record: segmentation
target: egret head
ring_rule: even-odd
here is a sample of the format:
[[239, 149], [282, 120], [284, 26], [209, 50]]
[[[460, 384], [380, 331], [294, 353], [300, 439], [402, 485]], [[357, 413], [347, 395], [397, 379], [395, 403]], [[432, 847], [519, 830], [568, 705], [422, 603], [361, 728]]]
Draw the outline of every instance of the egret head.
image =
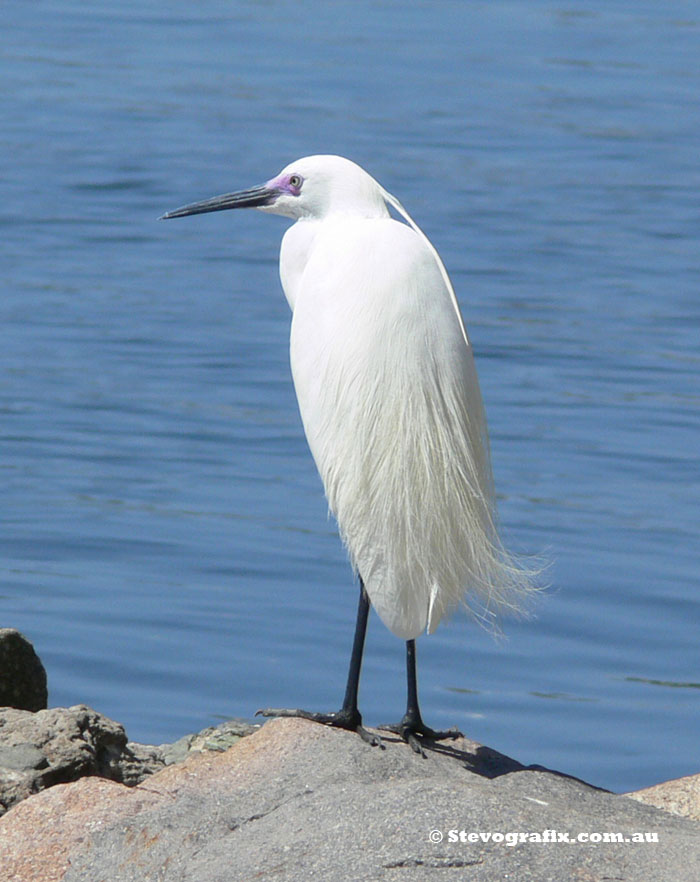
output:
[[364, 217], [384, 217], [388, 215], [383, 189], [367, 172], [350, 160], [334, 155], [317, 155], [303, 158], [291, 163], [276, 176], [260, 186], [215, 197], [188, 205], [163, 215], [164, 219], [236, 208], [253, 207], [266, 212], [285, 216], [294, 219], [320, 219], [335, 214], [353, 215]]

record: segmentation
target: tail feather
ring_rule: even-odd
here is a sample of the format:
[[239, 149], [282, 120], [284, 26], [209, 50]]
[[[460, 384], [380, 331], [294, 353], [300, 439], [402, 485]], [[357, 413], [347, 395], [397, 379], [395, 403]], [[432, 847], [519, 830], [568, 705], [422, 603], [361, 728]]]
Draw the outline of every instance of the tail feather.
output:
[[[353, 445], [348, 445], [342, 462], [330, 455], [326, 461], [335, 465], [322, 472], [330, 506], [335, 515], [354, 567], [361, 575], [373, 605], [391, 631], [409, 640], [425, 629], [432, 633], [442, 619], [459, 606], [466, 606], [479, 621], [494, 629], [502, 612], [523, 614], [534, 591], [535, 569], [528, 569], [504, 548], [499, 536], [485, 419], [478, 384], [469, 351], [460, 376], [444, 374], [438, 362], [375, 374], [375, 388], [364, 379], [364, 393], [361, 398], [338, 386], [332, 393], [353, 428]], [[373, 409], [370, 402], [381, 401], [384, 406]]]

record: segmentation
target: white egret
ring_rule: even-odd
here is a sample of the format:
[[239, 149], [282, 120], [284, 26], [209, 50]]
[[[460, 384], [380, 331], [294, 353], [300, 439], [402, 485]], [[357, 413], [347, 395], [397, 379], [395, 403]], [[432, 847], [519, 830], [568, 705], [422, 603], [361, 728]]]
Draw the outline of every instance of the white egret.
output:
[[[421, 740], [454, 737], [457, 731], [437, 732], [423, 724], [417, 698], [415, 638], [426, 629], [430, 634], [450, 611], [463, 603], [487, 621], [502, 610], [520, 611], [533, 588], [531, 576], [503, 547], [498, 534], [486, 423], [472, 350], [448, 274], [434, 247], [397, 200], [357, 164], [336, 155], [303, 157], [263, 185], [188, 205], [162, 216], [170, 218], [248, 206], [296, 220], [283, 237], [280, 258], [281, 283], [292, 311], [290, 351], [293, 378], [306, 437], [322, 479], [329, 504], [360, 581], [360, 601], [345, 699], [340, 712], [327, 714], [287, 709], [267, 709], [263, 715], [298, 716], [353, 730], [374, 745], [380, 741], [364, 729], [358, 706], [358, 685], [370, 602], [386, 626], [407, 644], [408, 710], [398, 726], [389, 727], [421, 753]], [[408, 223], [391, 218], [390, 206]]]

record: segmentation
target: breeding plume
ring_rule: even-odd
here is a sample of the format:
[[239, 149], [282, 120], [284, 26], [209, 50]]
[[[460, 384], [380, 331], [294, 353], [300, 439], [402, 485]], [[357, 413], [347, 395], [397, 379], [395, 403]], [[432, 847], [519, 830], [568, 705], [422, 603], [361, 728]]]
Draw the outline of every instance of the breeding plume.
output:
[[[280, 258], [280, 279], [292, 312], [290, 349], [292, 374], [307, 440], [324, 484], [328, 502], [360, 582], [359, 608], [345, 700], [339, 713], [321, 713], [284, 709], [265, 709], [264, 715], [298, 716], [354, 730], [371, 743], [380, 741], [363, 728], [357, 702], [361, 662], [370, 603], [386, 626], [407, 644], [408, 698], [406, 716], [392, 728], [421, 753], [421, 740], [455, 736], [456, 731], [436, 732], [422, 722], [417, 699], [415, 638], [426, 629], [430, 634], [453, 608], [465, 604], [487, 623], [504, 610], [519, 612], [532, 588], [530, 577], [508, 554], [499, 540], [485, 418], [472, 351], [448, 274], [434, 247], [396, 199], [357, 164], [339, 156], [321, 155], [299, 159], [263, 185], [194, 203], [163, 215], [170, 218], [248, 206], [296, 220], [283, 237]], [[390, 206], [404, 221], [390, 217]]]

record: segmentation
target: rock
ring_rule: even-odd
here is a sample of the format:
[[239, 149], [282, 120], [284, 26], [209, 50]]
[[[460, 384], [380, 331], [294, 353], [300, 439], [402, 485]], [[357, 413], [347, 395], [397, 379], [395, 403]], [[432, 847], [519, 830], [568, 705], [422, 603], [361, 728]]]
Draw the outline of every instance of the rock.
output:
[[669, 781], [647, 788], [626, 794], [630, 797], [644, 803], [655, 806], [673, 814], [688, 817], [700, 822], [700, 774], [696, 774]]
[[149, 745], [133, 742], [128, 742], [123, 758], [119, 763], [121, 770], [121, 777], [115, 778], [130, 786], [134, 786], [167, 765], [183, 762], [189, 755], [206, 751], [223, 752], [243, 737], [259, 729], [261, 724], [253, 724], [245, 720], [233, 718], [215, 726], [206, 728], [200, 732], [186, 735], [171, 744]]
[[[0, 833], [0, 863], [3, 880], [10, 882], [58, 882], [63, 879], [69, 864], [70, 854], [81, 841], [104, 826], [123, 821], [133, 815], [161, 802], [159, 797], [144, 790], [135, 790], [102, 778], [88, 777], [74, 783], [59, 785], [17, 805], [6, 815], [0, 818], [0, 824], [4, 824]], [[112, 872], [107, 878], [112, 882], [118, 882], [119, 876]]]
[[11, 707], [31, 711], [38, 711], [47, 707], [48, 694], [46, 672], [31, 643], [18, 630], [3, 627], [0, 631], [0, 707]]
[[119, 763], [127, 743], [126, 735], [122, 726], [84, 705], [73, 707], [42, 710], [35, 713], [11, 708], [0, 708], [0, 813], [32, 794], [58, 783], [73, 781], [86, 775], [97, 775], [118, 780], [123, 779]]
[[242, 719], [231, 719], [214, 727], [209, 727], [196, 734], [187, 735], [172, 744], [160, 745], [164, 761], [168, 765], [184, 761], [190, 753], [198, 753], [206, 750], [219, 751], [226, 750], [243, 737], [251, 734], [260, 728], [261, 724], [254, 724]]
[[206, 751], [223, 751], [244, 736], [261, 727], [243, 720], [231, 720], [183, 738], [173, 745], [146, 745], [128, 741], [122, 725], [81, 704], [71, 708], [55, 708], [34, 713], [10, 708], [0, 708], [0, 814], [27, 797], [56, 784], [73, 781], [86, 776], [99, 776], [133, 787], [173, 762], [181, 762], [191, 753]]
[[131, 787], [140, 783], [148, 777], [163, 768], [165, 764], [162, 747], [141, 744], [134, 742], [128, 742], [121, 755], [116, 762], [118, 771], [113, 775], [113, 779]]
[[26, 743], [22, 743], [11, 746], [0, 746], [0, 768], [3, 768], [16, 771], [31, 771], [44, 768], [48, 766], [48, 761], [44, 753], [32, 744]]
[[223, 752], [243, 737], [251, 734], [260, 728], [262, 724], [256, 724], [240, 718], [233, 718], [215, 726], [208, 727], [199, 732], [186, 735], [172, 743], [156, 746], [131, 742], [127, 743], [127, 749], [136, 759], [135, 774], [131, 774], [131, 769], [127, 758], [122, 764], [123, 772], [121, 780], [130, 786], [140, 783], [148, 775], [154, 773], [164, 766], [183, 762], [189, 755], [206, 751]]
[[[353, 734], [294, 719], [278, 719], [223, 752], [191, 753], [183, 763], [168, 766], [132, 789], [116, 783], [87, 779], [59, 786], [31, 797], [0, 818], [0, 867], [11, 882], [156, 882], [214, 882], [272, 878], [281, 882], [320, 878], [329, 882], [416, 882], [465, 878], [479, 882], [516, 878], [521, 882], [624, 880], [628, 882], [695, 882], [700, 876], [697, 823], [550, 771], [523, 765], [466, 739], [436, 747], [424, 760], [392, 736], [385, 738], [386, 750], [370, 747]], [[608, 832], [629, 838], [650, 833], [658, 842], [601, 841]], [[522, 834], [533, 839], [508, 846], [510, 834]], [[579, 832], [595, 841], [574, 841]]]

